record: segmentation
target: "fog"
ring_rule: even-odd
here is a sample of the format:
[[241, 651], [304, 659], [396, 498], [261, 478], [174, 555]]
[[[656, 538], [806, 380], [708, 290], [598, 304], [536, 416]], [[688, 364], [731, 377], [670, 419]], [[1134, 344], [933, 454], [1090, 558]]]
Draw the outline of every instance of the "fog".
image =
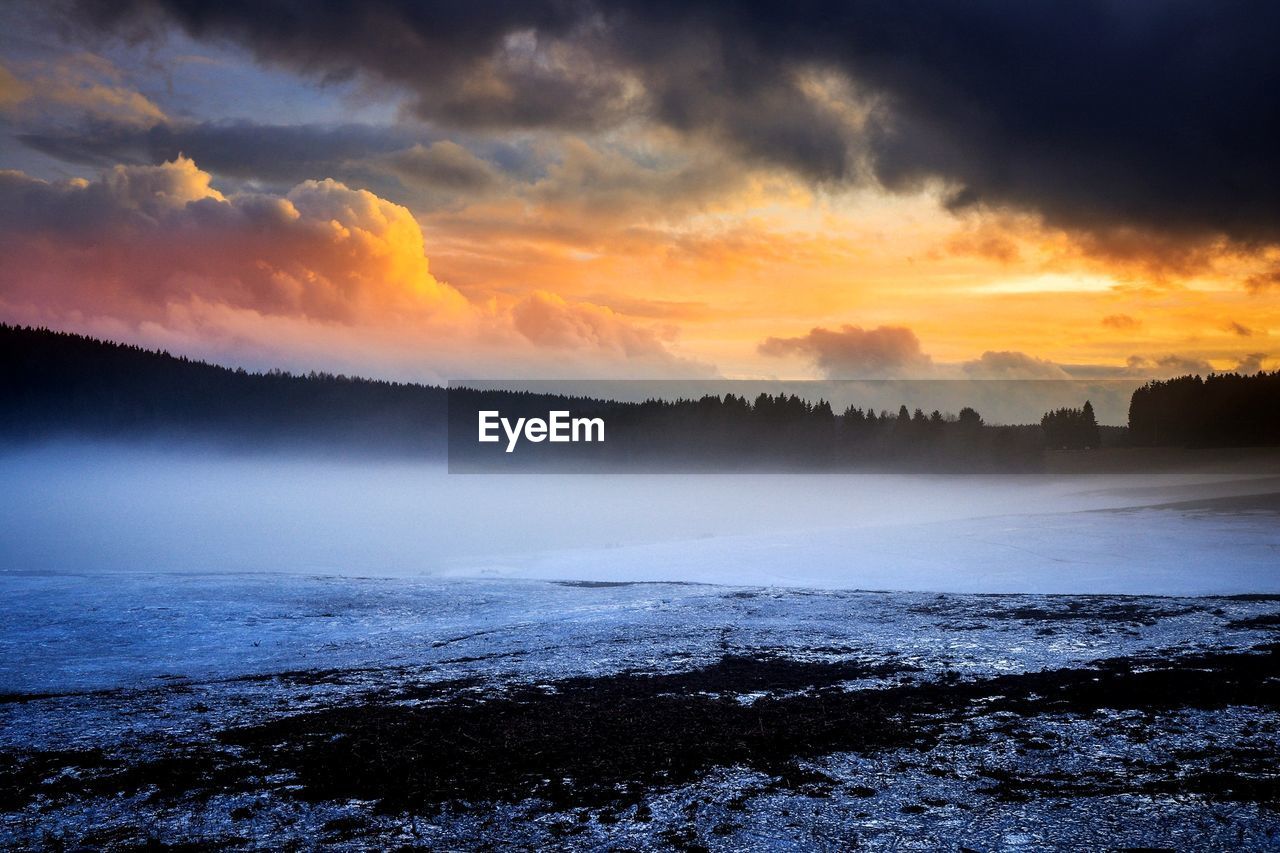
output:
[[873, 475], [449, 475], [442, 464], [225, 454], [201, 451], [76, 444], [9, 450], [0, 456], [0, 569], [9, 573], [190, 572], [281, 572], [355, 576], [487, 576], [616, 581], [655, 580], [850, 588], [1022, 592], [1202, 592], [1276, 586], [1274, 516], [1133, 509], [1172, 501], [1278, 491], [1274, 479], [1205, 474], [1176, 476], [1004, 477]]

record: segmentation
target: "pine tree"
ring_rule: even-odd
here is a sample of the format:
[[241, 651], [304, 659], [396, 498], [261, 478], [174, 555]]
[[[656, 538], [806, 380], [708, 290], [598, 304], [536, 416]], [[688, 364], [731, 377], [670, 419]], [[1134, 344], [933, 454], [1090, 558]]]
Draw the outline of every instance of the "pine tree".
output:
[[1086, 400], [1081, 411], [1081, 442], [1085, 448], [1098, 448], [1101, 444], [1100, 432], [1093, 407], [1090, 401]]

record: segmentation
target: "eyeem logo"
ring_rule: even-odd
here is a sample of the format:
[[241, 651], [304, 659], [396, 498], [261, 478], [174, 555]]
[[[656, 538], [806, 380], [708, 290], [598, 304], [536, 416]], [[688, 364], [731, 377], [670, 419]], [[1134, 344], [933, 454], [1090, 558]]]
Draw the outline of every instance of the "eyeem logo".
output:
[[537, 418], [517, 418], [513, 423], [495, 410], [483, 410], [478, 412], [478, 440], [482, 443], [496, 443], [500, 441], [499, 428], [505, 433], [507, 444], [505, 452], [512, 453], [521, 437], [531, 442], [539, 443], [545, 440], [555, 443], [604, 441], [604, 419], [600, 418], [571, 417], [569, 411], [550, 411], [547, 419]]

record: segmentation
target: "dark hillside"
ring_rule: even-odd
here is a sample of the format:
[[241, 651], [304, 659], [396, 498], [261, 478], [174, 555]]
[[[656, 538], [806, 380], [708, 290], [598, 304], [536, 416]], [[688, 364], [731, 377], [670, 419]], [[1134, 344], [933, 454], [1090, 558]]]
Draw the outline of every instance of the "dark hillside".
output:
[[0, 436], [10, 441], [69, 436], [112, 438], [186, 437], [270, 446], [338, 443], [352, 449], [442, 453], [446, 419], [446, 393], [443, 388], [322, 374], [296, 375], [278, 371], [258, 373], [226, 368], [142, 348], [46, 330], [0, 324]]

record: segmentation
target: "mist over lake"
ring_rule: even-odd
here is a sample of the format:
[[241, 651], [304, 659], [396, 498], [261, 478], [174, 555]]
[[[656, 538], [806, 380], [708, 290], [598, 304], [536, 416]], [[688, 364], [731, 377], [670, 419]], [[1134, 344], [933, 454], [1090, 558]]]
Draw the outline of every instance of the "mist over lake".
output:
[[[952, 476], [819, 474], [448, 475], [442, 463], [304, 454], [193, 452], [181, 445], [146, 447], [99, 443], [63, 443], [9, 450], [0, 457], [0, 535], [6, 572], [278, 572], [365, 576], [532, 577], [577, 580], [648, 580], [939, 591], [1036, 592], [1222, 593], [1275, 587], [1269, 552], [1276, 531], [1266, 515], [1144, 507], [1275, 491], [1274, 477], [1211, 470], [1178, 474]], [[1210, 556], [1219, 561], [1212, 573], [1202, 570]]]

